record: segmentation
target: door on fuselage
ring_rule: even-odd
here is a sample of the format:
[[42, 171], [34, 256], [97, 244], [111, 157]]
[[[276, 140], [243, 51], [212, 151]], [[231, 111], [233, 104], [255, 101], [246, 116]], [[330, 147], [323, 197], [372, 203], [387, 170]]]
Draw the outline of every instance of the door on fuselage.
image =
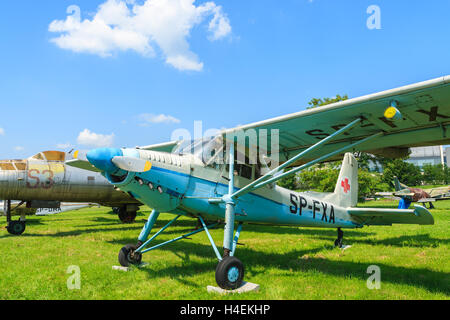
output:
[[[245, 163], [239, 163], [237, 160], [237, 155], [235, 155], [234, 176], [234, 187], [237, 189], [241, 189], [260, 177], [260, 165], [256, 164], [249, 164], [249, 159], [245, 156]], [[229, 164], [223, 164], [217, 167], [220, 172], [216, 186], [216, 191], [215, 189], [216, 196], [221, 196], [228, 193], [229, 175]]]

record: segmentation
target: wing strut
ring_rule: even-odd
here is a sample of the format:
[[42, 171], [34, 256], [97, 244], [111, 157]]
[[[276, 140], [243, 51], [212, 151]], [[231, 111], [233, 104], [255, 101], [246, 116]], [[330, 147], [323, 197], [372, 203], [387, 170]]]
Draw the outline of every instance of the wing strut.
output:
[[356, 126], [364, 119], [358, 118], [326, 138], [325, 138], [292, 158], [283, 164], [272, 170], [268, 173], [231, 195], [231, 199], [235, 199], [252, 191], [290, 175], [307, 168], [317, 163], [327, 159], [335, 155], [343, 152], [376, 137], [382, 136], [383, 132], [375, 134], [332, 152], [292, 170], [277, 176], [273, 176], [281, 171], [307, 154], [320, 147], [334, 138]]
[[374, 138], [384, 134], [380, 132], [370, 136], [364, 139], [339, 149], [333, 152], [318, 158], [303, 165], [287, 172], [272, 178], [259, 183], [254, 186], [252, 190], [254, 190], [279, 180], [287, 176], [294, 174], [326, 159], [338, 154], [345, 152], [345, 151]]

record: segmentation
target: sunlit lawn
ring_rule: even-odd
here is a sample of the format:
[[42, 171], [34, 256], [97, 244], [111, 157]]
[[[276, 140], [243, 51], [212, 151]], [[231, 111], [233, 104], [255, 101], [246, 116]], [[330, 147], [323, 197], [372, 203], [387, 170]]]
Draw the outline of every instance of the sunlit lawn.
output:
[[[146, 267], [129, 272], [113, 271], [112, 266], [118, 264], [117, 257], [120, 248], [127, 243], [134, 243], [149, 213], [148, 209], [138, 216], [137, 222], [131, 225], [124, 225], [106, 208], [93, 208], [47, 217], [30, 217], [25, 234], [19, 237], [11, 236], [3, 228], [0, 232], [1, 259], [0, 299], [450, 299], [450, 258], [449, 251], [450, 201], [435, 203], [436, 209], [431, 211], [435, 218], [435, 226], [398, 225], [391, 227], [370, 227], [362, 229], [345, 231], [344, 243], [353, 246], [345, 251], [331, 247], [337, 235], [335, 229], [324, 229], [254, 226], [246, 225], [240, 239], [244, 246], [239, 246], [236, 254], [243, 262], [246, 268], [246, 280], [260, 284], [261, 288], [259, 292], [224, 297], [208, 293], [205, 287], [215, 284], [214, 274], [217, 262], [206, 235], [202, 233], [193, 237], [145, 254], [143, 260], [150, 264]], [[173, 228], [167, 230], [158, 241], [170, 239], [188, 232], [196, 227], [196, 221], [185, 218], [179, 220]], [[67, 280], [70, 275], [65, 272], [72, 265], [80, 266], [81, 274], [81, 290], [67, 290]], [[368, 268], [373, 264], [381, 269], [381, 288], [372, 290], [367, 288]], [[223, 228], [210, 230], [217, 245], [221, 247]], [[363, 206], [397, 206], [394, 202], [368, 202]], [[165, 214], [160, 217], [156, 227], [160, 227], [171, 219], [171, 215]], [[6, 224], [3, 216], [0, 220], [2, 226]]]

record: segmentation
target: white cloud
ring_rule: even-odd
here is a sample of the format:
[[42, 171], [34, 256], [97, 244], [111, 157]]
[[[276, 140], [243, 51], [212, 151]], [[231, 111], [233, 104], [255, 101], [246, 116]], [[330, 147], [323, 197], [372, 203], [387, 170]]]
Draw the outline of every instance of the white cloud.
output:
[[25, 150], [25, 148], [21, 146], [17, 146], [13, 148], [15, 149], [13, 150], [20, 152]]
[[1, 136], [5, 135], [5, 130], [4, 129], [0, 127], [0, 134]]
[[176, 124], [181, 122], [180, 120], [172, 116], [163, 114], [158, 115], [150, 114], [140, 114], [139, 119], [145, 122], [143, 125], [147, 125], [151, 123], [156, 124], [165, 123], [167, 124], [172, 123], [176, 123]]
[[209, 2], [196, 6], [193, 0], [145, 0], [139, 4], [132, 0], [108, 0], [101, 4], [92, 19], [81, 19], [79, 7], [73, 6], [69, 7], [68, 13], [75, 13], [67, 16], [66, 20], [54, 20], [49, 27], [50, 32], [61, 33], [60, 37], [52, 38], [51, 41], [61, 48], [73, 51], [94, 54], [104, 57], [108, 57], [119, 51], [134, 51], [146, 57], [155, 57], [156, 47], [161, 50], [167, 63], [179, 70], [201, 71], [204, 67], [197, 55], [190, 50], [188, 40], [192, 29], [210, 17], [212, 17], [208, 25], [209, 40], [214, 41], [225, 37], [230, 34], [232, 29], [229, 20], [220, 7], [213, 2]]
[[80, 133], [77, 139], [78, 144], [87, 146], [92, 147], [111, 147], [113, 144], [115, 135], [114, 134], [108, 135], [99, 134], [89, 131], [91, 130], [86, 129]]
[[58, 144], [55, 146], [59, 149], [68, 149], [73, 147], [73, 145], [69, 143], [62, 143]]

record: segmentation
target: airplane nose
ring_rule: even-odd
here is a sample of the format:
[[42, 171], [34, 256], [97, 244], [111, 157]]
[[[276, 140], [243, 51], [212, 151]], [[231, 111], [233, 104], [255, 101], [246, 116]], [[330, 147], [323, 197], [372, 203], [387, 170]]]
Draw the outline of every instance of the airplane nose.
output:
[[123, 156], [123, 153], [121, 149], [113, 148], [100, 148], [98, 149], [94, 149], [88, 152], [86, 156], [89, 162], [97, 168], [103, 171], [107, 172], [112, 173], [118, 170], [118, 167], [112, 163], [112, 159], [117, 156]]

